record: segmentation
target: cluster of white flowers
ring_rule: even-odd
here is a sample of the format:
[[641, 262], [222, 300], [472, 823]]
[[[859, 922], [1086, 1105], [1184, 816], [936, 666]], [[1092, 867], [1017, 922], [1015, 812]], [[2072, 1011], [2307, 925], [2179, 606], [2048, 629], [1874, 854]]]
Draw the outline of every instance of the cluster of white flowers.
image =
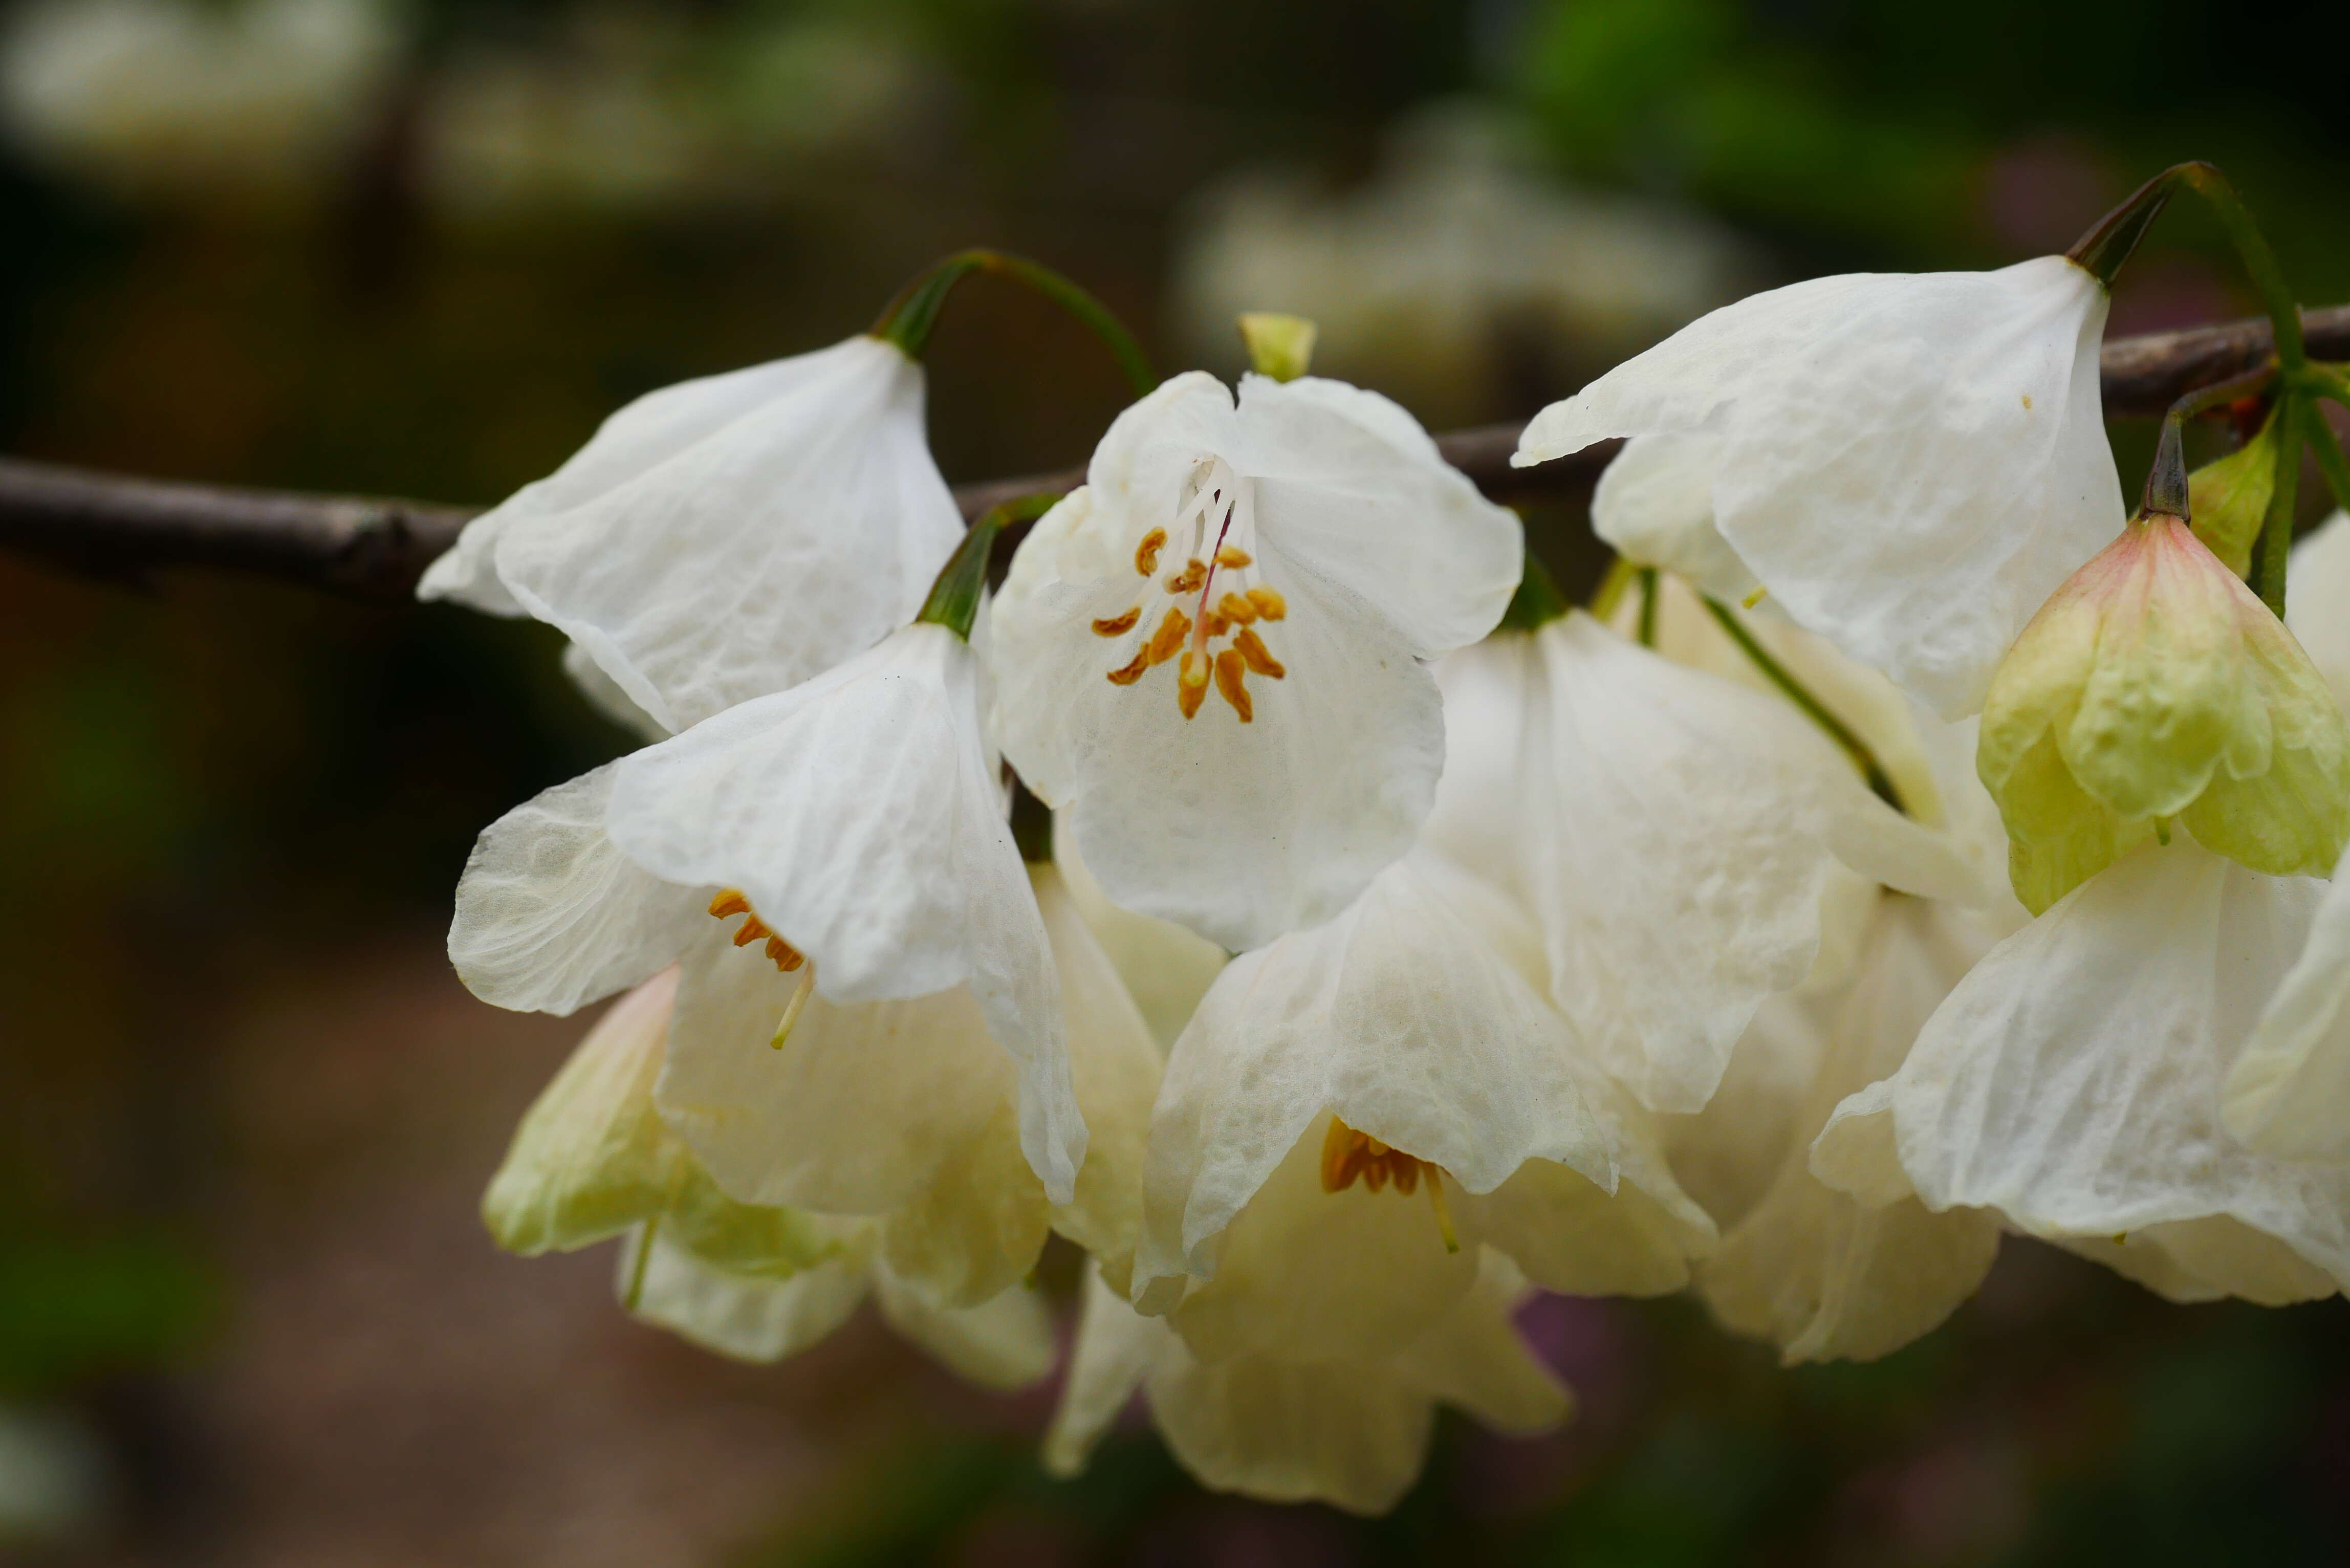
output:
[[[870, 1293], [891, 1323], [972, 1379], [1007, 1386], [1045, 1376], [1060, 1357], [1032, 1272], [1051, 1231], [1091, 1254], [1048, 1462], [1075, 1469], [1139, 1387], [1176, 1455], [1211, 1486], [1377, 1511], [1411, 1485], [1440, 1402], [1512, 1432], [1564, 1420], [1570, 1397], [1512, 1327], [1527, 1293], [1700, 1293], [1724, 1324], [1801, 1361], [1883, 1355], [1931, 1330], [1979, 1285], [2006, 1231], [2081, 1251], [2177, 1300], [2301, 1301], [2350, 1285], [2350, 895], [2324, 886], [2350, 825], [2350, 740], [2320, 670], [2349, 675], [2350, 523], [2303, 547], [2294, 614], [2319, 626], [2317, 663], [2178, 518], [2126, 514], [2098, 405], [2105, 286], [2059, 256], [1990, 273], [1822, 278], [1721, 309], [1532, 421], [1522, 464], [1627, 436], [1594, 512], [1626, 561], [1589, 610], [1569, 607], [1525, 557], [1518, 519], [1482, 496], [1396, 403], [1305, 375], [1170, 379], [1117, 418], [1078, 487], [1035, 522], [990, 603], [979, 590], [993, 520], [968, 534], [925, 446], [920, 365], [881, 337], [660, 391], [621, 410], [564, 467], [474, 523], [422, 591], [559, 627], [588, 684], [653, 742], [517, 808], [484, 833], [460, 888], [450, 950], [465, 983], [495, 1004], [563, 1013], [622, 992], [525, 1122], [485, 1202], [497, 1238], [525, 1253], [622, 1237], [619, 1291], [629, 1311], [738, 1356], [775, 1358], [821, 1337]], [[1008, 808], [1011, 774], [1053, 810], [1051, 863], [1024, 865]], [[1263, 323], [1259, 364], [1292, 372], [1303, 346]]]

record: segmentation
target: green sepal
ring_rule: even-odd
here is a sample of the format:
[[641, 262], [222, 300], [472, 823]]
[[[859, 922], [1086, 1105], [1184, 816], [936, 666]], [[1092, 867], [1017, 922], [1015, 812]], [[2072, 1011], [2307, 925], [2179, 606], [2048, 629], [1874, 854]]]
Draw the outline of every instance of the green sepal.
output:
[[1062, 498], [1060, 493], [1037, 493], [1006, 501], [988, 510], [967, 529], [966, 535], [939, 574], [915, 622], [942, 625], [967, 642], [986, 583], [991, 553], [995, 538], [1006, 524], [1039, 518]]
[[2273, 408], [2255, 436], [2241, 448], [2194, 471], [2189, 477], [2192, 531], [2216, 556], [2241, 578], [2249, 576], [2254, 545], [2265, 522], [2274, 491], [2278, 413]]
[[1554, 620], [1565, 617], [1573, 607], [1535, 556], [1530, 551], [1523, 556], [1521, 582], [1498, 623], [1495, 630], [1534, 632]]

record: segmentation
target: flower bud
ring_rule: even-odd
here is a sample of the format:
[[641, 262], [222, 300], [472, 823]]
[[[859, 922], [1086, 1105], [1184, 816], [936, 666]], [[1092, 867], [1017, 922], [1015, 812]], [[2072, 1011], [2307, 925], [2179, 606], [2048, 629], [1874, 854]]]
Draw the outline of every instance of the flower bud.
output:
[[2176, 515], [2144, 513], [2049, 598], [1998, 668], [1982, 714], [1977, 769], [1999, 805], [2011, 837], [2011, 874], [2020, 898], [2036, 914], [2149, 836], [2167, 839], [2174, 818], [2207, 847], [2268, 875], [2325, 875], [2350, 833], [2350, 737], [2339, 709], [2294, 638]]
[[1301, 317], [1276, 313], [1253, 312], [1240, 315], [1237, 322], [1254, 371], [1281, 382], [1295, 379], [1307, 374], [1318, 330], [1315, 322]]

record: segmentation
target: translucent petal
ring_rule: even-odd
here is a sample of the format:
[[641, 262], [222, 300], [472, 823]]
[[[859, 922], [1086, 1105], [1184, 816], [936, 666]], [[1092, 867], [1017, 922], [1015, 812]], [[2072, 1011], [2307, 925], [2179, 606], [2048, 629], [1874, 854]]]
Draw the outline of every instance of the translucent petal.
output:
[[862, 336], [821, 351], [661, 389], [619, 410], [564, 467], [470, 526], [494, 535], [496, 570], [515, 601], [577, 642], [659, 723], [676, 732], [745, 700], [789, 688], [868, 648], [911, 618], [962, 533], [961, 516], [925, 446], [921, 369], [895, 348]]
[[2109, 302], [2094, 277], [2060, 257], [2042, 257], [1995, 272], [1825, 277], [1757, 295], [1710, 315], [1539, 414], [1521, 438], [1520, 462], [1559, 457], [1606, 438], [1708, 431], [1721, 441], [1712, 505], [1719, 533], [1791, 616], [1956, 719], [1976, 710], [1999, 659], [2047, 596], [2122, 524], [2119, 484], [2103, 428], [2097, 351]]
[[549, 790], [501, 817], [479, 836], [459, 884], [448, 950], [460, 978], [476, 995], [499, 1006], [563, 1014], [644, 979], [670, 964], [704, 927], [708, 891], [665, 882], [629, 861], [606, 835], [607, 807], [620, 764], [616, 762]]

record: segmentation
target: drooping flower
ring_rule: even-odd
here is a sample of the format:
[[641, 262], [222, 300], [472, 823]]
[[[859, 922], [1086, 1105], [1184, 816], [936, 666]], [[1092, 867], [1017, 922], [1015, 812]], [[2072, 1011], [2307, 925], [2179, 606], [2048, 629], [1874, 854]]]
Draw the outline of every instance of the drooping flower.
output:
[[2143, 513], [2049, 599], [2002, 664], [1985, 703], [1978, 763], [2013, 837], [2012, 869], [2018, 896], [2036, 912], [2176, 819], [2205, 846], [2272, 876], [2325, 875], [2350, 839], [2350, 735], [2336, 702], [2292, 635], [2178, 516]]
[[1055, 816], [1053, 831], [1053, 857], [1069, 896], [1110, 961], [1163, 1051], [1170, 1047], [1188, 1023], [1199, 1002], [1231, 957], [1222, 948], [1180, 925], [1125, 909], [1111, 902], [1077, 855], [1065, 818]]
[[2122, 498], [2102, 422], [2098, 353], [2109, 297], [2096, 277], [2067, 258], [2050, 255], [1991, 273], [1836, 275], [1763, 293], [1714, 312], [1540, 413], [1523, 435], [1516, 462], [1525, 465], [1565, 455], [1608, 437], [1700, 436], [1711, 446], [1711, 526], [1789, 616], [1924, 698], [1948, 719], [1978, 708], [1998, 659], [2041, 603], [2120, 525]]
[[[1932, 1213], [1914, 1197], [1873, 1206], [1822, 1183], [1810, 1168], [1810, 1145], [1842, 1100], [1898, 1069], [1924, 1022], [1999, 934], [1990, 919], [1952, 906], [1887, 894], [1879, 898], [1863, 951], [1850, 978], [1826, 994], [1773, 999], [1738, 1049], [1800, 1056], [1792, 1067], [1804, 1085], [1782, 1131], [1760, 1154], [1753, 1198], [1737, 1215], [1715, 1214], [1725, 1225], [1720, 1248], [1699, 1265], [1698, 1290], [1725, 1326], [1776, 1344], [1786, 1364], [1882, 1355], [1930, 1331], [1976, 1289], [1996, 1253], [2000, 1229], [1997, 1218], [1969, 1208]], [[1715, 1123], [1742, 1122], [1756, 1115], [1751, 1097], [1732, 1101], [1726, 1084]]]
[[2308, 934], [2323, 889], [2314, 881], [2259, 876], [2189, 843], [2142, 846], [2091, 878], [1989, 953], [1936, 1009], [1898, 1071], [1843, 1102], [1813, 1147], [1812, 1168], [1821, 1179], [1874, 1207], [1916, 1198], [1930, 1210], [1986, 1210], [2012, 1227], [2094, 1257], [2176, 1301], [2234, 1295], [2270, 1305], [2324, 1296], [2350, 1282], [2350, 1166], [2295, 1163], [2247, 1149], [2221, 1124], [2221, 1085]]
[[1583, 1293], [1657, 1293], [1685, 1283], [1688, 1258], [1709, 1246], [1712, 1227], [1671, 1181], [1643, 1112], [1590, 1060], [1567, 1021], [1544, 999], [1533, 931], [1500, 895], [1424, 846], [1388, 868], [1339, 919], [1240, 956], [1217, 978], [1171, 1054], [1151, 1124], [1132, 1298], [1144, 1312], [1166, 1315], [1198, 1355], [1221, 1361], [1252, 1350], [1288, 1360], [1369, 1359], [1394, 1350], [1439, 1319], [1475, 1281], [1481, 1241], [1504, 1252], [1539, 1285]]
[[626, 1310], [719, 1352], [746, 1360], [771, 1361], [804, 1349], [831, 1332], [870, 1294], [893, 1325], [974, 1383], [1014, 1387], [1043, 1377], [1055, 1360], [1051, 1324], [1033, 1292], [1007, 1288], [972, 1305], [941, 1301], [929, 1278], [901, 1276], [887, 1260], [889, 1219], [833, 1217], [732, 1201], [657, 1112], [653, 1093], [679, 986], [673, 969], [635, 989], [606, 1012], [525, 1116], [484, 1199], [484, 1217], [499, 1243], [523, 1255], [573, 1250], [619, 1237], [619, 1294]]
[[1243, 378], [1237, 400], [1212, 378], [1198, 373], [1174, 378], [1119, 416], [1095, 452], [1087, 484], [1041, 521], [1021, 547], [993, 614], [994, 734], [1032, 789], [1067, 815], [1079, 853], [1118, 905], [1181, 922], [1236, 951], [1333, 917], [1412, 841], [1443, 761], [1441, 703], [1425, 661], [1473, 640], [1495, 624], [1519, 576], [1522, 544], [1514, 517], [1482, 499], [1401, 409], [1375, 394], [1330, 380]]
[[[1020, 1064], [1020, 1145], [1055, 1202], [1068, 1203], [1087, 1136], [1070, 1086], [1059, 990], [1045, 926], [1005, 822], [1003, 797], [979, 728], [978, 672], [969, 645], [944, 626], [922, 622], [804, 685], [735, 707], [671, 740], [600, 768], [514, 811], [484, 834], [460, 886], [450, 952], [468, 987], [499, 1006], [566, 1012], [684, 959], [678, 1032], [681, 1049], [703, 1025], [773, 1036], [811, 993], [837, 1004], [910, 1000], [967, 985], [991, 1037]], [[777, 1012], [756, 1021], [703, 996], [705, 979], [764, 960], [728, 950], [727, 919], [735, 947], [764, 937], [766, 957], [792, 977]]]
[[1395, 1354], [1358, 1361], [1338, 1355], [1299, 1360], [1253, 1352], [1221, 1360], [1203, 1359], [1164, 1321], [1139, 1314], [1091, 1270], [1067, 1382], [1045, 1449], [1046, 1468], [1064, 1477], [1082, 1471], [1096, 1443], [1140, 1385], [1157, 1426], [1179, 1460], [1205, 1485], [1271, 1501], [1318, 1501], [1361, 1514], [1384, 1514], [1409, 1489], [1425, 1462], [1436, 1405], [1450, 1404], [1505, 1432], [1529, 1434], [1556, 1427], [1572, 1413], [1569, 1391], [1528, 1350], [1511, 1320], [1527, 1288], [1507, 1261], [1488, 1250], [1471, 1288]]
[[1133, 1002], [1054, 867], [1029, 867], [1060, 979], [1073, 1087], [1088, 1128], [1088, 1155], [1068, 1200], [1055, 1208], [1023, 1158], [1017, 1074], [991, 1039], [978, 998], [967, 984], [910, 1000], [838, 1005], [815, 998], [773, 1049], [764, 1036], [794, 992], [794, 978], [723, 947], [705, 946], [688, 957], [677, 1024], [654, 1097], [665, 1119], [725, 1194], [743, 1204], [876, 1219], [879, 1260], [943, 1306], [970, 1306], [989, 1300], [1032, 1272], [1049, 1226], [1087, 1246], [1122, 1283], [1139, 1219], [1143, 1139], [1159, 1075], [1159, 1051]]
[[791, 688], [868, 649], [911, 618], [963, 531], [959, 512], [926, 447], [922, 368], [896, 345], [862, 335], [826, 349], [658, 389], [618, 410], [565, 465], [469, 524], [456, 545], [426, 573], [418, 592], [496, 614], [527, 614], [559, 628], [655, 723], [673, 733], [744, 701]]
[[1802, 982], [1821, 950], [1824, 897], [1838, 865], [1920, 895], [1970, 898], [1981, 882], [1953, 842], [1872, 796], [1853, 764], [1786, 701], [1669, 661], [1576, 611], [1552, 618], [1532, 632], [1506, 630], [1450, 659], [1442, 670], [1452, 752], [1428, 836], [1455, 858], [1513, 892], [1535, 917], [1550, 993], [1607, 1066], [1656, 1110], [1696, 1111], [1711, 1096], [1732, 1047], [1763, 999]]

